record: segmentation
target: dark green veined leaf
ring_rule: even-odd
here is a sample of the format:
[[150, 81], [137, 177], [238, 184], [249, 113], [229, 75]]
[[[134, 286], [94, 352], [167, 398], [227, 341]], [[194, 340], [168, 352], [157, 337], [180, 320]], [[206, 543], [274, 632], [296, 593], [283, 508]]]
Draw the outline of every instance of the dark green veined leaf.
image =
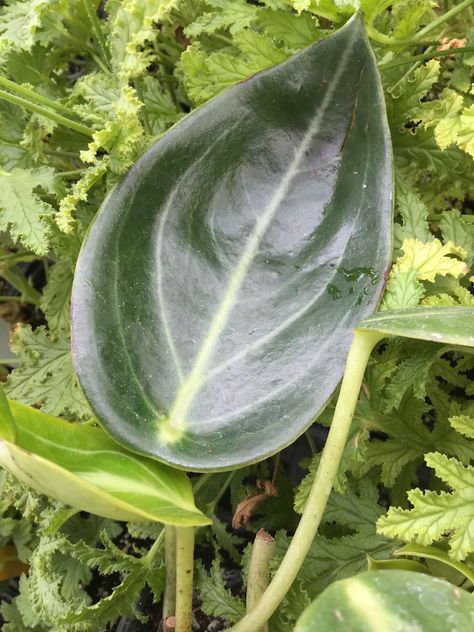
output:
[[387, 336], [399, 336], [432, 341], [447, 344], [451, 344], [474, 347], [474, 308], [459, 306], [455, 307], [444, 307], [426, 308], [422, 307], [404, 310], [383, 311], [367, 318], [357, 326], [358, 329], [378, 332]]
[[390, 256], [392, 180], [391, 150], [378, 72], [358, 15], [342, 29], [281, 64], [238, 85], [191, 113], [145, 153], [105, 202], [85, 242], [77, 266], [72, 303], [74, 364], [83, 388], [99, 420], [116, 439], [128, 447], [186, 469], [217, 470], [257, 461], [291, 443], [322, 409], [341, 378], [354, 326], [377, 306]]
[[[131, 453], [118, 445], [100, 429], [69, 423], [13, 401], [10, 405], [16, 431], [15, 444], [5, 438], [0, 438], [0, 464], [35, 489], [60, 500], [79, 509], [117, 520], [137, 521], [152, 520], [181, 525], [202, 525], [211, 522], [195, 507], [190, 484], [185, 474], [155, 461]], [[5, 407], [1, 406], [1, 418], [5, 416]]]
[[368, 571], [367, 572], [332, 584], [308, 607], [297, 622], [294, 632], [370, 632], [378, 631], [393, 632], [424, 630], [444, 630], [454, 632], [472, 629], [474, 625], [474, 596], [445, 581], [422, 573], [397, 570]]

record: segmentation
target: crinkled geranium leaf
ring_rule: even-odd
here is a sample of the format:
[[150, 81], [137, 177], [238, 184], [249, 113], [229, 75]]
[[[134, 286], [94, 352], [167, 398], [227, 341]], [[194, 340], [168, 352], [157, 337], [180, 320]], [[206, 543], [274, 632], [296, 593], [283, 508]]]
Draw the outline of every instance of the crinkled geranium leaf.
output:
[[340, 381], [355, 325], [377, 308], [391, 251], [392, 160], [379, 75], [359, 16], [355, 16], [345, 27], [284, 62], [232, 88], [187, 116], [144, 154], [106, 200], [86, 240], [78, 262], [72, 302], [74, 364], [82, 386], [100, 422], [121, 444], [182, 468], [201, 471], [225, 469], [260, 460], [292, 442], [320, 412]]

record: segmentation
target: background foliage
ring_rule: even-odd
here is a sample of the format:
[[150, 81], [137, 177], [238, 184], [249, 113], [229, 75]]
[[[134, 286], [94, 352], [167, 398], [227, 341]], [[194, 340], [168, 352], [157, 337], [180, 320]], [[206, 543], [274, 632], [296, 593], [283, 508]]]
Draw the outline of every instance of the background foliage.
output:
[[[442, 21], [457, 3], [426, 0], [334, 2], [330, 0], [111, 0], [99, 6], [97, 23], [91, 23], [83, 0], [11, 0], [0, 9], [0, 183], [1, 270], [4, 279], [0, 310], [12, 328], [11, 347], [18, 359], [4, 362], [8, 396], [78, 423], [95, 423], [73, 373], [69, 348], [69, 301], [75, 261], [87, 227], [110, 188], [152, 142], [192, 109], [238, 81], [279, 62], [343, 24], [357, 8], [363, 10], [383, 79], [395, 161], [396, 200], [394, 263], [380, 309], [426, 306], [474, 305], [471, 277], [474, 259], [473, 170], [474, 145], [473, 52], [457, 54], [455, 46], [471, 47], [474, 37], [473, 7]], [[452, 559], [474, 570], [474, 468], [473, 355], [465, 350], [396, 338], [379, 346], [369, 364], [337, 487], [330, 500], [321, 531], [294, 586], [270, 624], [272, 632], [288, 630], [305, 606], [330, 582], [367, 569], [367, 557], [388, 560], [402, 541], [431, 547], [432, 557]], [[1, 474], [0, 545], [13, 543], [31, 571], [20, 579], [19, 595], [1, 605], [4, 632], [56, 630], [80, 631], [105, 629], [120, 617], [143, 618], [136, 606], [140, 591], [148, 584], [155, 602], [161, 597], [163, 575], [160, 529], [154, 525], [125, 525], [73, 513]], [[203, 613], [234, 623], [244, 612], [240, 580], [229, 582], [235, 563], [248, 564], [251, 534], [261, 527], [276, 534], [278, 558], [285, 552], [318, 462], [318, 452], [333, 409], [331, 404], [307, 438], [313, 454], [296, 469], [284, 452], [279, 467], [273, 461], [233, 472], [194, 479], [198, 503], [216, 522], [198, 533], [203, 560], [197, 563], [197, 587]], [[238, 532], [230, 528], [231, 514], [245, 497], [258, 493], [256, 481], [273, 478], [279, 492], [255, 509], [253, 518]], [[470, 588], [464, 574], [442, 562], [426, 562], [432, 571]], [[437, 56], [439, 45], [453, 48], [452, 54]]]

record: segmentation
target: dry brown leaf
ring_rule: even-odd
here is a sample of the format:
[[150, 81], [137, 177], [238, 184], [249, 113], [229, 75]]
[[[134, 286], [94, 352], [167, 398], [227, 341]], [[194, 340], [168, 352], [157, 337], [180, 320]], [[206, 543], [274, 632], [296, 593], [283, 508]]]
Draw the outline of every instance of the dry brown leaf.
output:
[[232, 526], [234, 529], [238, 529], [245, 525], [250, 519], [255, 509], [259, 506], [268, 498], [278, 496], [278, 490], [275, 484], [271, 481], [258, 479], [256, 483], [258, 489], [262, 489], [261, 493], [248, 497], [239, 503], [234, 514], [232, 521]]
[[437, 50], [446, 50], [458, 48], [463, 48], [466, 46], [467, 40], [466, 38], [459, 39], [457, 38], [450, 38], [446, 37], [441, 39], [440, 46], [438, 46]]

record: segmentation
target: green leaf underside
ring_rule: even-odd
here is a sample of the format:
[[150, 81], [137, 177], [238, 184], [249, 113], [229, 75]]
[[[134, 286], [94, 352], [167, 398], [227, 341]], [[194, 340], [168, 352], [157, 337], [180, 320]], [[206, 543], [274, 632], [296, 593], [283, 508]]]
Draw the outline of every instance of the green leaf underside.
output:
[[323, 592], [306, 610], [297, 622], [294, 632], [334, 632], [350, 630], [365, 632], [407, 630], [465, 630], [472, 629], [474, 622], [474, 599], [472, 595], [446, 581], [417, 572], [397, 570], [382, 570], [366, 572], [351, 578], [336, 582]]
[[451, 344], [474, 347], [474, 308], [460, 306], [442, 308], [444, 307], [426, 308], [422, 307], [404, 310], [397, 310], [381, 312], [367, 318], [356, 327], [362, 330], [376, 331], [389, 336], [399, 336], [438, 342], [446, 344]]
[[77, 267], [72, 300], [74, 364], [82, 386], [99, 420], [117, 440], [135, 450], [185, 469], [218, 470], [260, 460], [292, 442], [321, 411], [340, 379], [355, 324], [375, 310], [383, 287], [383, 275], [389, 263], [392, 186], [391, 151], [377, 69], [358, 16], [340, 31], [302, 51], [286, 62], [241, 83], [187, 116], [138, 161], [104, 204], [84, 244]]
[[195, 525], [206, 524], [210, 521], [195, 508], [190, 485], [186, 476], [180, 472], [151, 460], [132, 454], [119, 446], [100, 429], [69, 423], [13, 401], [9, 401], [16, 430], [15, 444], [0, 438], [0, 464], [32, 487], [79, 509], [114, 519], [133, 521], [153, 520], [182, 525]]

